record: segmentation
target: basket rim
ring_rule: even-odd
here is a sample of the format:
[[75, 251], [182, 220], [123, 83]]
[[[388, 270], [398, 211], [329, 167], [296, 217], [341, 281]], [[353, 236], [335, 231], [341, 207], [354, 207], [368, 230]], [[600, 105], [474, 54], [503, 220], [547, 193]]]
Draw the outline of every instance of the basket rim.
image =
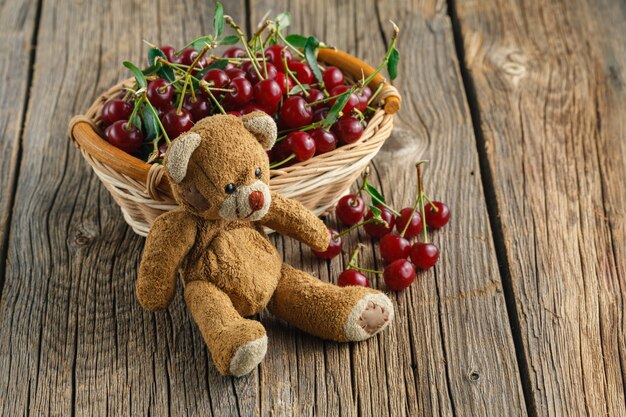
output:
[[[83, 115], [79, 115], [72, 118], [69, 124], [68, 135], [80, 149], [88, 153], [95, 159], [102, 163], [131, 178], [142, 183], [146, 183], [151, 175], [151, 168], [156, 164], [149, 164], [140, 159], [125, 152], [106, 141], [100, 129], [90, 117]], [[319, 50], [318, 61], [338, 67], [355, 78], [367, 77], [375, 71], [371, 66], [350, 54], [336, 49], [325, 48]], [[387, 87], [389, 91], [383, 99], [384, 114], [394, 115], [400, 108], [401, 97], [397, 90], [386, 81], [382, 75], [377, 74], [369, 85], [374, 91], [382, 84], [383, 88]], [[162, 176], [157, 186], [159, 190], [171, 196], [172, 192], [167, 176]], [[99, 96], [90, 109], [103, 100], [107, 91]], [[109, 91], [116, 90], [129, 80], [114, 85]], [[297, 167], [298, 163], [292, 166]]]

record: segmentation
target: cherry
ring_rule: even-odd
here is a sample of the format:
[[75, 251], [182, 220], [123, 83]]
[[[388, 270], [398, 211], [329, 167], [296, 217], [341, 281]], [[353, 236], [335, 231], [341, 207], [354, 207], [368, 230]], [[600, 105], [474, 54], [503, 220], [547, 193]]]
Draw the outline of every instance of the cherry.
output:
[[295, 131], [288, 134], [285, 140], [285, 144], [291, 151], [295, 155], [295, 159], [300, 162], [307, 160], [314, 156], [316, 148], [315, 147], [315, 141], [308, 133], [300, 131]]
[[372, 96], [372, 91], [369, 86], [364, 86], [359, 95], [361, 96], [359, 97], [363, 97], [367, 99], [367, 102]]
[[416, 242], [412, 247], [410, 251], [410, 257], [415, 266], [421, 269], [428, 269], [435, 265], [439, 257], [439, 251], [437, 246], [433, 243]]
[[293, 83], [291, 79], [282, 72], [278, 72], [275, 80], [279, 85], [281, 89], [282, 95], [286, 95], [288, 90], [290, 91], [293, 87]]
[[321, 127], [319, 127], [310, 131], [309, 133], [314, 140], [316, 145], [316, 151], [318, 155], [326, 153], [336, 149], [337, 143], [337, 139], [335, 135], [331, 132]]
[[335, 211], [338, 218], [343, 224], [352, 225], [359, 223], [363, 217], [365, 210], [365, 204], [362, 198], [353, 194], [344, 195], [338, 202]]
[[[428, 226], [435, 228], [440, 228], [446, 225], [450, 218], [450, 211], [447, 205], [441, 202], [437, 201], [433, 201], [432, 204], [428, 204], [425, 208], [425, 212], [426, 222]], [[433, 204], [437, 208], [438, 209], [433, 208]]]
[[288, 64], [292, 61], [292, 54], [290, 50], [280, 45], [273, 45], [265, 49], [265, 56], [268, 61], [272, 63], [276, 67], [278, 71], [284, 73], [285, 71], [283, 60], [283, 53]]
[[238, 117], [240, 117], [242, 116], [242, 112], [240, 111], [236, 111], [232, 110], [234, 111], [227, 111], [226, 114]]
[[119, 120], [128, 120], [131, 115], [133, 111], [133, 106], [129, 103], [123, 100], [119, 99], [115, 99], [109, 101], [103, 106], [101, 114], [101, 118], [102, 122], [106, 125], [110, 125]]
[[105, 135], [110, 143], [120, 149], [128, 153], [134, 153], [138, 151], [142, 144], [144, 139], [144, 136], [141, 130], [126, 120], [118, 120], [106, 128]]
[[251, 83], [245, 78], [234, 78], [229, 85], [229, 89], [234, 89], [234, 91], [228, 92], [225, 96], [223, 101], [225, 106], [231, 109], [239, 108], [250, 102], [253, 96], [253, 92]]
[[380, 253], [384, 260], [388, 262], [392, 262], [398, 259], [408, 259], [411, 248], [410, 242], [406, 239], [394, 233], [388, 233], [380, 239]]
[[[311, 103], [319, 101], [323, 99], [324, 99], [324, 95], [320, 90], [312, 88], [313, 89], [307, 90], [309, 95], [305, 97], [306, 102], [310, 104]], [[320, 108], [324, 107], [324, 103], [318, 103], [312, 106], [313, 110], [316, 110]]]
[[280, 101], [282, 97], [282, 93], [281, 89], [279, 85], [276, 81], [270, 79], [266, 79], [258, 82], [254, 87], [254, 97], [256, 102], [263, 106], [276, 107]]
[[183, 102], [182, 107], [190, 113], [195, 123], [202, 119], [210, 115], [211, 109], [211, 105], [208, 99], [204, 95], [196, 94], [195, 100], [191, 95], [186, 96]]
[[168, 84], [166, 80], [161, 78], [157, 78], [149, 83], [147, 86], [146, 93], [147, 97], [151, 104], [157, 107], [164, 107], [171, 104], [171, 100], [174, 94], [174, 90], [172, 86]]
[[371, 97], [372, 93], [370, 88], [366, 85], [361, 92], [356, 94], [359, 99], [359, 103], [354, 107], [361, 112], [365, 112], [366, 111], [368, 102]]
[[[177, 59], [180, 64], [190, 66], [200, 53], [192, 48], [187, 48], [180, 52]], [[203, 56], [196, 64], [195, 68], [203, 68], [207, 63], [205, 58]]]
[[309, 65], [303, 62], [299, 61], [292, 61], [288, 63], [288, 68], [293, 72], [294, 72], [297, 79], [301, 84], [310, 84], [313, 80], [313, 73]]
[[168, 147], [167, 143], [163, 142], [158, 147], [158, 156], [160, 157], [164, 157], [169, 147]]
[[224, 70], [226, 74], [231, 80], [233, 80], [237, 78], [245, 78], [246, 76], [246, 72], [239, 68], [235, 67]]
[[364, 274], [359, 271], [355, 269], [347, 269], [342, 272], [339, 276], [337, 285], [341, 287], [350, 286], [356, 286], [369, 287], [369, 282], [367, 278]]
[[306, 102], [301, 96], [292, 96], [285, 100], [280, 110], [280, 116], [279, 118], [282, 125], [289, 129], [296, 128], [310, 124], [313, 116], [310, 108], [306, 106]]
[[318, 258], [325, 259], [331, 259], [337, 256], [342, 250], [342, 245], [343, 245], [341, 237], [337, 236], [338, 232], [334, 229], [330, 228], [328, 230], [330, 236], [330, 240], [328, 248], [324, 251], [320, 252], [313, 250], [312, 251]]
[[[355, 107], [359, 104], [360, 100], [358, 96], [354, 93], [351, 93], [349, 98], [342, 110], [343, 115], [349, 115]], [[346, 92], [346, 91], [350, 90], [350, 87], [346, 85], [339, 85], [331, 89], [330, 96], [336, 96]], [[336, 98], [330, 101], [330, 106], [334, 105]]]
[[275, 66], [270, 63], [266, 63], [267, 72], [267, 76], [265, 76], [265, 69], [262, 63], [260, 63], [260, 67], [259, 71], [262, 77], [260, 78], [255, 69], [250, 62], [247, 62], [248, 66], [246, 66], [246, 77], [254, 86], [263, 79], [275, 80], [277, 76], [278, 72]]
[[416, 274], [413, 265], [405, 259], [397, 259], [385, 268], [383, 275], [386, 285], [393, 290], [398, 291], [405, 289], [413, 282]]
[[331, 91], [335, 87], [344, 84], [344, 74], [339, 68], [332, 66], [326, 68], [322, 75], [323, 81], [327, 91]]
[[230, 81], [230, 79], [225, 71], [217, 68], [212, 68], [205, 73], [202, 78], [206, 82], [211, 84], [210, 88], [211, 87], [220, 88], [224, 88]]
[[247, 104], [241, 109], [241, 114], [248, 114], [254, 111], [262, 111], [271, 116], [275, 114], [277, 107], [275, 106], [263, 106], [260, 104], [255, 102], [251, 102]]
[[326, 107], [314, 110], [312, 122], [319, 122], [325, 119], [329, 111], [329, 108]]
[[177, 109], [173, 108], [164, 115], [162, 122], [164, 128], [167, 134], [172, 141], [183, 133], [191, 129], [194, 125], [193, 120], [191, 114], [187, 110], [183, 109], [179, 112], [177, 112]]
[[232, 47], [228, 49], [223, 53], [222, 57], [227, 58], [241, 58], [246, 56], [246, 53], [242, 48], [238, 47]]
[[[166, 57], [169, 62], [175, 62], [176, 60], [176, 56], [175, 54], [176, 50], [174, 47], [167, 45], [163, 46], [159, 48], [163, 53]], [[151, 63], [149, 64], [154, 64], [152, 63]]]
[[[372, 237], [379, 238], [389, 233], [393, 228], [395, 223], [396, 217], [390, 210], [385, 207], [381, 205], [375, 206], [381, 210], [381, 214], [380, 216], [385, 223], [378, 223], [374, 222], [363, 225], [365, 231], [368, 235]], [[364, 220], [366, 221], [372, 218], [373, 214], [371, 210], [368, 210]]]
[[341, 142], [345, 144], [350, 144], [355, 142], [362, 136], [364, 129], [363, 124], [357, 119], [350, 117], [342, 117], [332, 126], [332, 130]]
[[402, 233], [407, 223], [410, 219], [410, 223], [405, 232], [404, 237], [410, 239], [418, 235], [423, 229], [423, 224], [421, 216], [417, 210], [413, 214], [413, 208], [409, 207], [407, 208], [403, 208], [400, 212], [401, 214], [401, 218], [396, 220], [395, 226], [398, 233]]

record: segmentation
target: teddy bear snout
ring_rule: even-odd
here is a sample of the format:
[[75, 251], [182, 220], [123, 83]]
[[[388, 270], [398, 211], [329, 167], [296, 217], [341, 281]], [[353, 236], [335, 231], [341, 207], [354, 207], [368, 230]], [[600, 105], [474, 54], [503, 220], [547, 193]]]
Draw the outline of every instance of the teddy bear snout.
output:
[[264, 205], [264, 196], [262, 192], [260, 191], [254, 191], [249, 194], [249, 203], [251, 210], [256, 211], [260, 210]]

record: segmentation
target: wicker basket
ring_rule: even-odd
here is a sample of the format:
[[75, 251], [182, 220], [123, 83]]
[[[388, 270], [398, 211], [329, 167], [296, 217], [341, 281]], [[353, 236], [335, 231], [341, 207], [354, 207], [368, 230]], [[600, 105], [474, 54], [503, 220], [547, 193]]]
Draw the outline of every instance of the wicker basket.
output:
[[[146, 236], [154, 220], [161, 214], [177, 207], [162, 165], [146, 163], [109, 144], [105, 139], [99, 127], [101, 110], [105, 102], [121, 93], [123, 89], [133, 84], [132, 79], [114, 86], [98, 98], [85, 115], [75, 116], [69, 123], [69, 137], [73, 139], [83, 155], [120, 207], [126, 221], [138, 235]], [[335, 150], [287, 167], [272, 170], [270, 185], [272, 190], [299, 201], [318, 215], [323, 214], [335, 205], [338, 199], [346, 193], [389, 136], [393, 126], [393, 114], [400, 108], [400, 95], [394, 87], [385, 83], [379, 96], [382, 107], [378, 109], [368, 123], [361, 138], [355, 143], [340, 147]], [[345, 52], [332, 49], [321, 49], [318, 56], [319, 62], [338, 67], [354, 78], [366, 77], [373, 72], [373, 68]], [[370, 84], [373, 91], [385, 80], [378, 74]]]

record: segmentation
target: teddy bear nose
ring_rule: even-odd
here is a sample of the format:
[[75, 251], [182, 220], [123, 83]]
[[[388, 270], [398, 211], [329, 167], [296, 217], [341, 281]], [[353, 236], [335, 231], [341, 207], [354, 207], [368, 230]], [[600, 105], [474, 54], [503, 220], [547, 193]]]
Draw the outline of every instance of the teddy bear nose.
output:
[[249, 198], [249, 203], [250, 207], [253, 211], [257, 211], [261, 209], [263, 207], [264, 203], [264, 196], [262, 192], [260, 191], [254, 191], [250, 193]]

